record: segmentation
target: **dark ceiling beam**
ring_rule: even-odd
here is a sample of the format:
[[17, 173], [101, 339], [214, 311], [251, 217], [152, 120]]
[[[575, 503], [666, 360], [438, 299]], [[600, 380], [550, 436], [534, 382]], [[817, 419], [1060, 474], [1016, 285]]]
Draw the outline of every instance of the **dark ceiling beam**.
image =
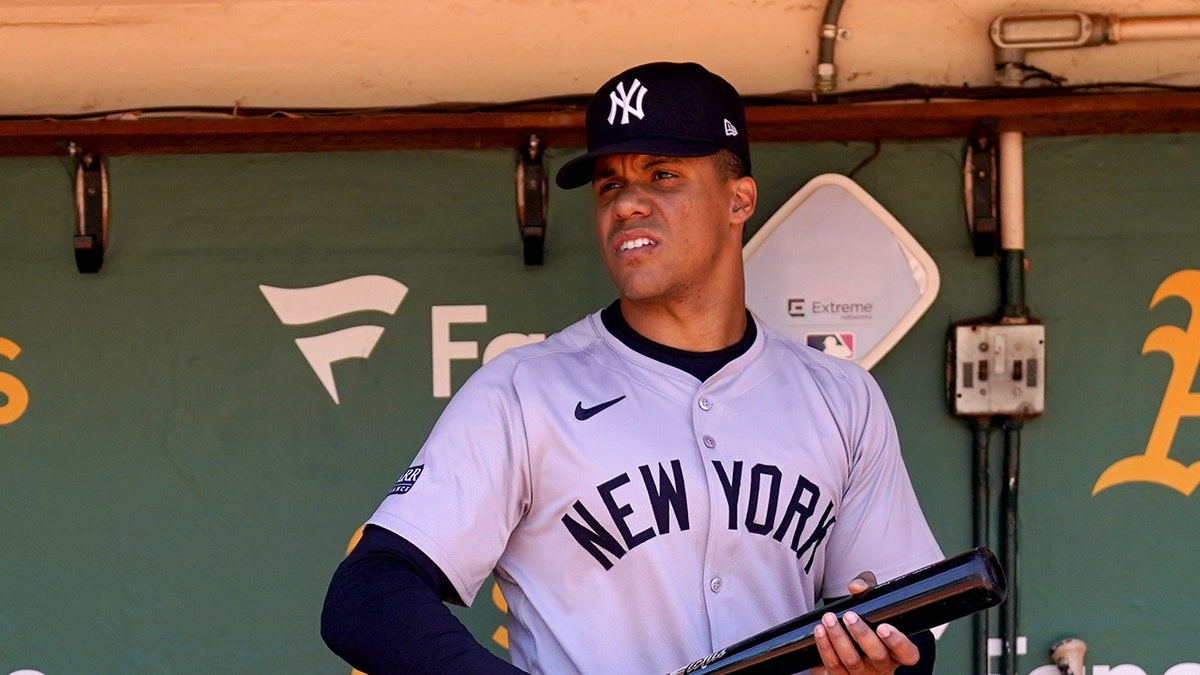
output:
[[[579, 147], [584, 143], [583, 110], [577, 104], [553, 111], [440, 112], [424, 111], [365, 114], [319, 114], [294, 116], [184, 117], [151, 117], [94, 120], [0, 119], [0, 156], [50, 156], [67, 154], [73, 142], [79, 149], [104, 155], [340, 151], [452, 148], [513, 148], [522, 146], [530, 133], [538, 133], [547, 147]], [[1200, 92], [1102, 94], [973, 100], [834, 104], [776, 103], [747, 105], [748, 124], [753, 142], [795, 142], [968, 137], [979, 120], [994, 120], [1000, 130], [1017, 130], [1033, 136], [1200, 132]]]

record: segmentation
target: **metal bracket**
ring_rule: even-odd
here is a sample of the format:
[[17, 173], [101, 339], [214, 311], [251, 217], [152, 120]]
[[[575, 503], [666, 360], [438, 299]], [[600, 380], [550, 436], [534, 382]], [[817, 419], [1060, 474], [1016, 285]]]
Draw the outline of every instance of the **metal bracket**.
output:
[[77, 268], [80, 273], [96, 273], [101, 269], [108, 240], [109, 196], [107, 174], [101, 157], [90, 152], [77, 153], [78, 161], [75, 179], [75, 197], [77, 220], [77, 232], [73, 238], [73, 247]]
[[542, 265], [544, 258], [544, 242], [547, 226], [548, 201], [549, 195], [547, 176], [544, 163], [544, 148], [539, 137], [535, 134], [531, 134], [523, 147], [519, 149], [516, 170], [516, 191], [518, 226], [524, 249], [524, 261], [526, 265]]
[[966, 205], [968, 226], [975, 256], [994, 256], [999, 250], [998, 193], [998, 141], [997, 120], [985, 119], [977, 122], [968, 140], [964, 172], [964, 200]]

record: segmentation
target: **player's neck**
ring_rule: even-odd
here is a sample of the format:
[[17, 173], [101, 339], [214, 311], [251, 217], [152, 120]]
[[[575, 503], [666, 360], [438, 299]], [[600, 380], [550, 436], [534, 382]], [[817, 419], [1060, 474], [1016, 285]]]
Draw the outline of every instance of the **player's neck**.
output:
[[620, 301], [621, 312], [627, 324], [640, 335], [657, 343], [682, 350], [694, 352], [713, 352], [737, 343], [745, 335], [747, 318], [744, 301], [732, 301], [705, 305], [684, 303], [667, 304], [657, 303], [641, 303], [622, 297]]

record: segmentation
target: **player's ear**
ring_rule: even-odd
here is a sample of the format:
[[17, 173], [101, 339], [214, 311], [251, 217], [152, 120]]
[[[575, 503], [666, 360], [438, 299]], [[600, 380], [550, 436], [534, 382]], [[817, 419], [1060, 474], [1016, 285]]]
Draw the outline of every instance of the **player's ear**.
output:
[[757, 187], [755, 181], [749, 175], [731, 180], [732, 201], [731, 212], [731, 217], [734, 222], [743, 223], [753, 214], [757, 200]]

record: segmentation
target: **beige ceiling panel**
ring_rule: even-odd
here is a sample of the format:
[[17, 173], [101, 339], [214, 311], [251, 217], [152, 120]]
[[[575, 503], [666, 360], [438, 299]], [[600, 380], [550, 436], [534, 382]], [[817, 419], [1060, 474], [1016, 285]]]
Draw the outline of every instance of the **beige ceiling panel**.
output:
[[[83, 114], [162, 107], [349, 108], [407, 106], [471, 101], [502, 102], [587, 93], [618, 69], [646, 60], [696, 60], [725, 75], [746, 94], [811, 90], [823, 2], [786, 2], [770, 0], [700, 0], [650, 3], [609, 0], [239, 0], [212, 2], [129, 0], [116, 2], [0, 0], [0, 115]], [[992, 83], [992, 51], [986, 28], [996, 14], [1051, 9], [1044, 1], [847, 0], [839, 22], [844, 31], [835, 48], [839, 89], [871, 89], [902, 83], [986, 86]], [[1200, 40], [1177, 40], [1031, 54], [1028, 62], [1079, 83], [1120, 80], [1200, 84]], [[1104, 4], [1073, 2], [1063, 10], [1161, 15], [1200, 11], [1194, 0], [1121, 1]]]

